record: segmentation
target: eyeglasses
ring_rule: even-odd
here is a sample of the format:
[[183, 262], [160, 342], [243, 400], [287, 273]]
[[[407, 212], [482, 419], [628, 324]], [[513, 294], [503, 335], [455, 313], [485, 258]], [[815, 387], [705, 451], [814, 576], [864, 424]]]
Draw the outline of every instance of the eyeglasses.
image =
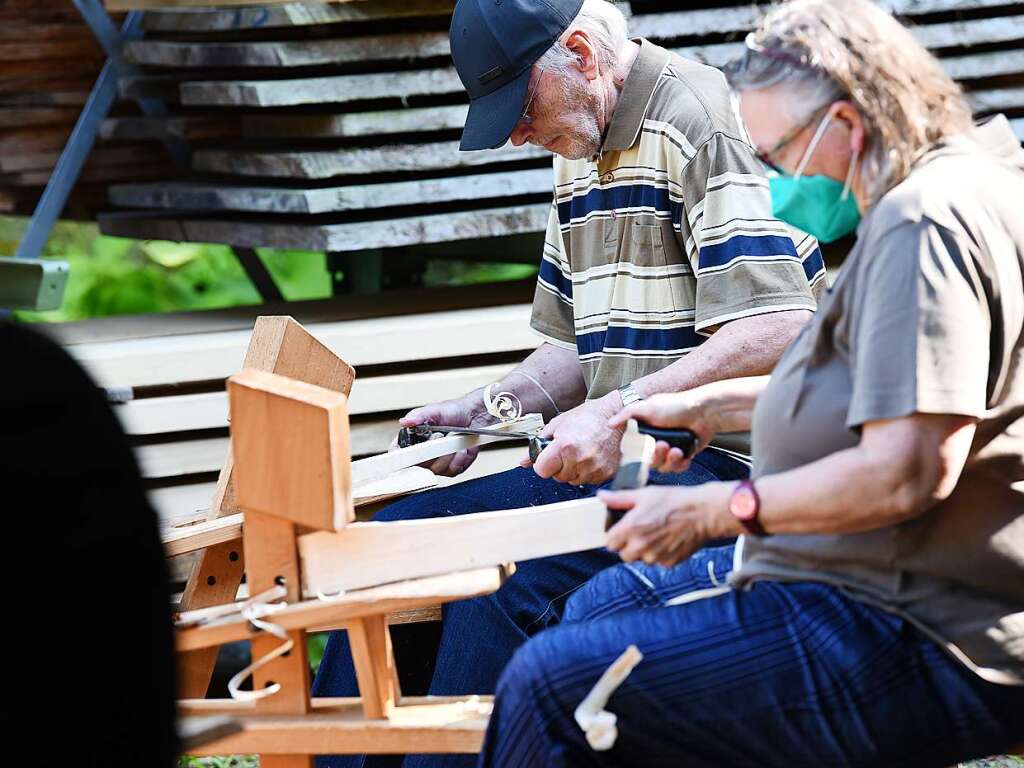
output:
[[526, 125], [532, 124], [533, 118], [529, 115], [529, 111], [536, 96], [545, 70], [540, 70], [540, 73], [532, 91], [528, 98], [518, 121]]
[[757, 158], [764, 164], [777, 173], [783, 174], [783, 171], [773, 162], [772, 157], [795, 140], [797, 136], [821, 118], [822, 114], [831, 106], [831, 101], [830, 104], [825, 105], [814, 112], [807, 121], [795, 127], [788, 132], [780, 139], [768, 150], [764, 151], [758, 150], [756, 153]]

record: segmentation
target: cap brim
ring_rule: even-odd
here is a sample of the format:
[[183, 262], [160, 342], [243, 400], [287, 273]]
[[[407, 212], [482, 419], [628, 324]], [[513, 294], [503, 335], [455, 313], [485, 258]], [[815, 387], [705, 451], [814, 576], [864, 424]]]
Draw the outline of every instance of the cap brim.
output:
[[469, 110], [460, 144], [460, 151], [471, 151], [495, 148], [504, 144], [509, 138], [521, 116], [528, 88], [532, 68], [527, 67], [516, 79], [493, 92], [471, 101]]

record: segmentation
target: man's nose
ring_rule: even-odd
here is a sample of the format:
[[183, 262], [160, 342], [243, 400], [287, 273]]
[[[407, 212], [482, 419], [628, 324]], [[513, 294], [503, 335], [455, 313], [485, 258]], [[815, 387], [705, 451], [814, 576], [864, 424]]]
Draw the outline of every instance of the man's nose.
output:
[[510, 137], [512, 144], [517, 147], [522, 146], [529, 139], [532, 134], [532, 128], [523, 121], [519, 121], [516, 125]]

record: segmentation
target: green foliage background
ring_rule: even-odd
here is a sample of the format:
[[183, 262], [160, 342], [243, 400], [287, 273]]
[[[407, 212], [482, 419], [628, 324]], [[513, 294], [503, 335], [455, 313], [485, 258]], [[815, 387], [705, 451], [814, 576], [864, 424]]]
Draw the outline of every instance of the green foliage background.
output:
[[[262, 301], [230, 248], [223, 245], [134, 240], [100, 235], [95, 223], [59, 222], [45, 246], [43, 257], [69, 261], [70, 271], [62, 308], [48, 312], [17, 312], [19, 318], [32, 321], [63, 322], [112, 315], [154, 313], [211, 309], [258, 304]], [[256, 250], [288, 302], [330, 297], [331, 286], [324, 252], [264, 248]], [[535, 265], [438, 261], [429, 263], [424, 279], [425, 285], [458, 285], [520, 279], [536, 274]], [[13, 255], [28, 223], [25, 218], [0, 216], [0, 256]]]

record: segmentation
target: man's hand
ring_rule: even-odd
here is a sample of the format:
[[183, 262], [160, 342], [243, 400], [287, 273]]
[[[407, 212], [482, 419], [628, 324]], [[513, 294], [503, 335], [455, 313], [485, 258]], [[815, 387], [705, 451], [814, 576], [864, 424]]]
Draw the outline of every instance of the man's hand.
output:
[[[484, 409], [479, 393], [472, 393], [465, 397], [441, 402], [414, 409], [398, 421], [402, 427], [410, 427], [425, 424], [448, 426], [485, 428], [492, 425], [495, 420]], [[474, 461], [479, 451], [479, 447], [473, 447], [445, 456], [421, 465], [429, 468], [435, 475], [455, 476], [465, 471]], [[397, 435], [390, 449], [397, 449]]]
[[[545, 426], [540, 435], [553, 439], [551, 443], [540, 455], [534, 466], [535, 473], [544, 478], [553, 477], [559, 481], [574, 484], [593, 484], [605, 482], [615, 474], [620, 458], [620, 444], [623, 428], [609, 426], [608, 420], [618, 409], [620, 402], [618, 393], [614, 392], [604, 398], [586, 402], [556, 417]], [[530, 466], [529, 460], [525, 460], [521, 465]]]

